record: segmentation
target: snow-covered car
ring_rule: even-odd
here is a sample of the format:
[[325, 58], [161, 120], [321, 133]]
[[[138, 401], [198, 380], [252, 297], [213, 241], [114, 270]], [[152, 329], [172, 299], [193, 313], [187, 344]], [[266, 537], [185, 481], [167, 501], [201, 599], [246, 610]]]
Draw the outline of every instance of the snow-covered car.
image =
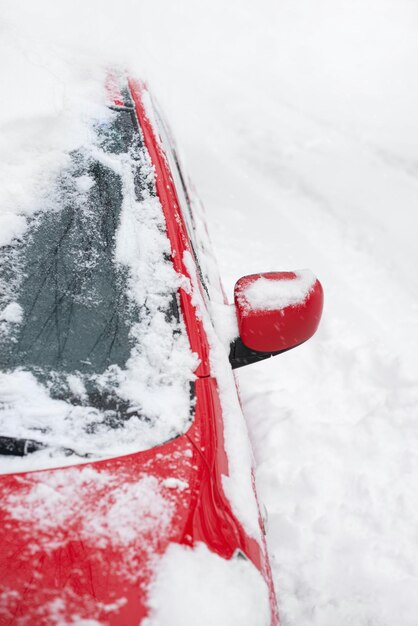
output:
[[68, 154], [68, 160], [40, 206], [27, 219], [26, 231], [0, 250], [0, 492], [1, 496], [0, 625], [158, 626], [275, 626], [279, 620], [260, 512], [254, 486], [252, 455], [232, 370], [300, 345], [316, 331], [322, 311], [322, 286], [309, 271], [257, 274], [240, 279], [235, 286], [235, 305], [226, 305], [204, 222], [202, 208], [182, 174], [174, 142], [144, 83], [110, 77], [106, 92], [109, 101], [80, 148]]

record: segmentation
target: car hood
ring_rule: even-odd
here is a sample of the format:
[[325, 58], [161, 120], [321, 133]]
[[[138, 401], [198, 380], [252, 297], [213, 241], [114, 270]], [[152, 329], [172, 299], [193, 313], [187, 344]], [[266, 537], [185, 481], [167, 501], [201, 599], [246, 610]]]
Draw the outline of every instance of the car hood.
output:
[[159, 559], [172, 541], [186, 545], [204, 542], [208, 548], [226, 559], [238, 551], [247, 555], [267, 579], [259, 543], [247, 535], [233, 514], [222, 488], [222, 476], [229, 473], [223, 443], [222, 417], [215, 379], [208, 377], [196, 380], [196, 405], [194, 421], [187, 433], [155, 449], [112, 459], [50, 470], [0, 476], [0, 496], [2, 504], [0, 515], [0, 626], [50, 626], [54, 624], [74, 624], [81, 620], [92, 620], [91, 624], [111, 626], [137, 626], [147, 613], [147, 590]]
[[183, 541], [198, 469], [193, 462], [193, 444], [188, 436], [183, 436], [155, 450], [83, 465], [0, 477], [1, 514], [0, 595], [0, 624], [38, 624], [71, 623], [75, 619], [93, 618], [104, 624], [137, 624], [145, 613], [144, 592], [150, 581], [154, 562], [171, 541]]

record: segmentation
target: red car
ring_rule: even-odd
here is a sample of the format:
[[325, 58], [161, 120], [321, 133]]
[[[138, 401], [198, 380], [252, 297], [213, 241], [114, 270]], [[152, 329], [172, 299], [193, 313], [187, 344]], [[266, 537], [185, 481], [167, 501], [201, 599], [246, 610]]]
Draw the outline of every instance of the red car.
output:
[[234, 307], [225, 304], [199, 204], [188, 189], [171, 137], [144, 83], [111, 77], [107, 86], [108, 103], [98, 115], [84, 144], [72, 153], [43, 202], [27, 220], [26, 233], [1, 250], [0, 281], [0, 444], [1, 472], [0, 624], [8, 625], [155, 626], [178, 625], [273, 626], [278, 624], [278, 613], [261, 518], [254, 488], [252, 458], [232, 370], [300, 345], [316, 331], [322, 311], [322, 286], [309, 271], [256, 274], [237, 281]]

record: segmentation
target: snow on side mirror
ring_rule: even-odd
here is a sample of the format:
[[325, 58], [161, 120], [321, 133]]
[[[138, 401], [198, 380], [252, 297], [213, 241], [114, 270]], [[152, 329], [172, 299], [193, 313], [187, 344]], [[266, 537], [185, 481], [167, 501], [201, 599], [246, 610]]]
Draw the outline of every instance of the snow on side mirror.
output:
[[235, 286], [234, 295], [239, 334], [239, 340], [231, 349], [231, 363], [233, 367], [238, 367], [293, 348], [309, 339], [316, 331], [320, 321], [323, 305], [323, 289], [317, 278], [308, 269], [292, 272], [273, 272], [246, 276], [238, 280]]

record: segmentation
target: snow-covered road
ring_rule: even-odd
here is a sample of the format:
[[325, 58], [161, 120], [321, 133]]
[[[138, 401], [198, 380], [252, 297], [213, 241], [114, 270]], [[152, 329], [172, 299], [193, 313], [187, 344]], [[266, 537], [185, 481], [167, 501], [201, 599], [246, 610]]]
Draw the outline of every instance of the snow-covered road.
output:
[[[260, 271], [312, 268], [323, 282], [326, 300], [322, 326], [314, 339], [296, 350], [238, 372], [244, 408], [256, 456], [258, 490], [269, 512], [269, 539], [282, 626], [415, 626], [418, 622], [418, 289], [418, 0], [230, 0], [176, 0], [62, 2], [42, 0], [29, 7], [22, 2], [6, 2], [0, 26], [3, 38], [0, 66], [5, 87], [0, 113], [6, 115], [5, 93], [13, 93], [17, 108], [16, 119], [29, 116], [21, 100], [38, 99], [24, 86], [40, 75], [58, 103], [67, 90], [83, 82], [97, 68], [116, 61], [147, 77], [172, 125], [191, 177], [206, 207], [208, 223], [228, 295], [239, 276]], [[10, 142], [16, 136], [10, 123], [7, 127]], [[12, 59], [23, 79], [17, 82]]]

